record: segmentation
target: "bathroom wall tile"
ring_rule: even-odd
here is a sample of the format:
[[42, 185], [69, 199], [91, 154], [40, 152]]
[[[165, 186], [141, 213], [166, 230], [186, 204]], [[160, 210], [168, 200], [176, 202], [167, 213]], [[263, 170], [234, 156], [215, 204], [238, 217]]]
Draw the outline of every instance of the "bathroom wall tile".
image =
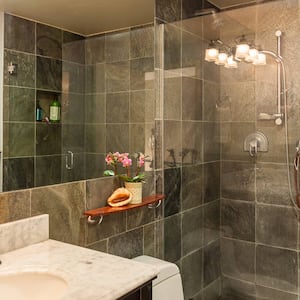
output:
[[253, 203], [246, 202], [242, 201], [230, 200], [221, 200], [221, 231], [224, 237], [229, 237], [249, 241], [254, 241], [255, 237], [255, 208]]
[[156, 256], [156, 239], [155, 239], [157, 227], [156, 228], [156, 223], [151, 223], [144, 226], [143, 227], [143, 234], [144, 238], [143, 243], [144, 244], [143, 248], [143, 254], [146, 255], [154, 257]]
[[108, 198], [113, 192], [115, 190], [120, 186], [120, 182], [118, 178], [116, 177], [102, 177], [104, 178], [99, 178], [91, 180], [87, 180], [86, 183], [86, 205], [87, 210], [94, 209], [96, 208], [105, 206]]
[[105, 123], [106, 121], [106, 95], [104, 94], [94, 94], [92, 95], [85, 95], [84, 104], [85, 113], [85, 117], [84, 119], [86, 123]]
[[255, 175], [254, 164], [250, 163], [236, 162], [228, 162], [224, 161], [222, 164], [222, 172], [221, 176], [222, 180], [221, 185], [221, 189], [222, 197], [233, 199], [249, 201], [254, 201], [255, 197], [254, 185], [255, 181]]
[[235, 122], [233, 123], [222, 123], [221, 128], [221, 144], [222, 158], [224, 159], [249, 161], [249, 151], [244, 151], [243, 147], [244, 143], [244, 139], [250, 134], [256, 132], [254, 123], [245, 123]]
[[85, 71], [86, 69], [85, 76], [85, 85], [86, 93], [101, 93], [105, 92], [105, 64], [97, 64], [95, 65], [90, 65], [86, 66]]
[[[61, 130], [62, 143], [61, 148], [59, 153], [63, 153], [64, 154], [68, 152], [66, 151], [71, 151], [75, 153], [78, 152], [83, 152], [85, 148], [84, 147], [84, 136], [85, 132], [84, 131], [85, 129], [83, 124], [63, 124]], [[56, 143], [59, 144], [59, 142]]]
[[[262, 285], [266, 287], [274, 288], [290, 292], [297, 292], [298, 288], [297, 276], [298, 268], [298, 260], [296, 251], [292, 251], [285, 249], [276, 248], [260, 245], [256, 246], [256, 282], [258, 285]], [[285, 266], [284, 268], [281, 266]]]
[[220, 160], [221, 145], [220, 144], [220, 124], [218, 123], [206, 122], [204, 123], [203, 124], [203, 158], [204, 162], [212, 161], [216, 161]]
[[172, 169], [168, 169], [164, 170], [164, 193], [166, 196], [165, 200], [163, 201], [164, 205], [164, 211], [165, 217], [176, 214], [180, 212], [181, 182], [181, 172], [180, 168], [170, 168]]
[[163, 125], [163, 121], [159, 120], [156, 120], [155, 122], [154, 135], [155, 148], [154, 157], [155, 161], [154, 162], [155, 169], [162, 169], [163, 164], [164, 166], [163, 155], [163, 150], [162, 150], [164, 146], [163, 139], [164, 132], [163, 130], [164, 126]]
[[264, 205], [258, 205], [256, 211], [256, 242], [281, 247], [295, 249], [297, 249], [297, 236], [298, 238], [297, 218], [293, 208], [278, 207], [274, 206]]
[[182, 209], [183, 211], [187, 209], [195, 207], [201, 205], [203, 201], [203, 188], [202, 184], [203, 180], [203, 166], [201, 165], [193, 165], [189, 166], [186, 166], [182, 168]]
[[183, 77], [182, 80], [182, 119], [185, 120], [202, 120], [202, 103], [203, 99], [202, 94], [202, 80], [194, 78], [188, 77]]
[[228, 300], [256, 300], [256, 295], [255, 284], [246, 282], [246, 281], [235, 280], [235, 279], [224, 276], [222, 282], [222, 294], [221, 299]]
[[298, 296], [295, 294], [293, 294], [281, 291], [274, 289], [256, 285], [256, 291], [258, 299], [273, 300], [298, 300]]
[[62, 89], [62, 62], [58, 60], [41, 57], [38, 56], [36, 62], [37, 63], [36, 70], [36, 76], [37, 80], [36, 85], [37, 88], [50, 90], [61, 91]]
[[124, 61], [129, 59], [130, 45], [130, 31], [128, 30], [123, 30], [125, 31], [120, 31], [112, 33], [109, 33], [105, 35], [105, 61], [108, 62]]
[[18, 17], [10, 15], [5, 13], [4, 16], [4, 25], [5, 29], [4, 34], [4, 48], [11, 49], [19, 51], [26, 52], [35, 53], [35, 23], [31, 21]]
[[[203, 64], [203, 79], [207, 81], [214, 82], [212, 83], [219, 84], [220, 82], [220, 66], [210, 62], [204, 61]], [[203, 46], [205, 46], [205, 49], [208, 45], [209, 44]]]
[[167, 22], [171, 22], [181, 20], [181, 0], [158, 0], [157, 2], [156, 0], [155, 13], [155, 17], [165, 21]]
[[107, 131], [106, 133], [105, 130], [105, 125], [99, 124], [86, 124], [85, 127], [85, 148], [86, 152], [103, 153], [107, 152], [106, 151], [106, 136], [109, 136]]
[[146, 139], [145, 135], [146, 135], [145, 129], [145, 125], [143, 124], [131, 124], [129, 125], [130, 131], [130, 140], [129, 151], [134, 153], [136, 152], [140, 152], [145, 153], [146, 151]]
[[59, 185], [34, 189], [32, 191], [31, 205], [32, 215], [37, 215], [43, 213], [49, 214], [49, 222], [50, 238], [77, 245], [84, 245], [84, 229], [86, 225], [86, 221], [83, 215], [85, 209], [84, 182], [78, 182], [76, 183], [71, 183], [63, 185]]
[[219, 162], [216, 162], [212, 163], [208, 163], [203, 166], [204, 170], [203, 171], [203, 194], [204, 192], [203, 199], [204, 203], [219, 199], [220, 197], [220, 189], [215, 187], [220, 187], [220, 164]]
[[36, 26], [36, 54], [53, 58], [60, 59], [62, 58], [62, 31], [56, 28], [48, 26], [43, 24], [37, 23]]
[[170, 262], [174, 262], [178, 261], [181, 257], [181, 219], [180, 215], [177, 214], [170, 217], [164, 219], [164, 257], [165, 260]]
[[[171, 167], [180, 166], [182, 161], [181, 153], [182, 149], [182, 143], [181, 139], [182, 129], [182, 125], [180, 121], [164, 121], [164, 137], [163, 135], [164, 143], [164, 157], [165, 159], [164, 163], [165, 167]], [[178, 138], [174, 139], [175, 135]]]
[[155, 81], [147, 79], [147, 75], [154, 72], [154, 61], [153, 57], [142, 58], [134, 59], [130, 61], [130, 89], [133, 90], [153, 89], [154, 87], [154, 82]]
[[[182, 19], [186, 19], [192, 18], [196, 16], [195, 15], [196, 11], [201, 9], [206, 4], [202, 2], [204, 1], [196, 1], [196, 2], [192, 0], [184, 0], [186, 1], [182, 1]], [[183, 21], [184, 24], [184, 20]]]
[[125, 124], [107, 124], [106, 127], [106, 152], [113, 152], [117, 151], [122, 152], [128, 152], [129, 146], [129, 125]]
[[238, 68], [233, 70], [231, 69], [224, 68], [220, 68], [220, 78], [221, 82], [225, 82], [232, 83], [255, 81], [255, 66], [251, 64], [239, 64]]
[[220, 277], [221, 272], [220, 267], [220, 255], [221, 257], [220, 248], [220, 241], [218, 240], [206, 246], [205, 247], [203, 251], [203, 262], [204, 266], [203, 273], [203, 287], [205, 287]]
[[127, 230], [132, 230], [130, 229], [136, 228], [154, 221], [154, 210], [150, 209], [146, 206], [135, 210], [131, 210], [127, 212]]
[[204, 60], [202, 56], [203, 56], [203, 44], [202, 39], [198, 36], [189, 32], [183, 31], [182, 32], [182, 63], [183, 73], [185, 73], [185, 71], [191, 72], [191, 76], [199, 78], [202, 78], [202, 63]]
[[6, 121], [30, 122], [34, 122], [35, 118], [35, 93], [34, 89], [20, 88], [8, 86], [4, 86], [3, 90], [3, 120]]
[[[221, 299], [221, 281], [222, 280], [218, 279], [216, 280], [204, 288], [202, 294], [202, 299], [205, 300], [214, 300]], [[201, 298], [199, 299], [201, 300]]]
[[203, 206], [202, 211], [203, 209], [203, 223], [202, 225], [203, 229], [204, 241], [204, 245], [206, 245], [212, 241], [214, 241], [220, 238], [220, 201], [218, 200], [216, 201], [210, 202]]
[[[85, 67], [81, 65], [75, 63], [63, 61], [62, 64], [62, 86], [63, 92], [68, 93], [84, 93], [85, 89]], [[59, 76], [59, 74], [56, 75]]]
[[153, 25], [148, 25], [150, 26], [145, 26], [137, 27], [130, 29], [130, 57], [133, 58], [147, 57], [154, 56], [154, 29]]
[[61, 171], [62, 157], [59, 155], [52, 155], [50, 156], [37, 156], [35, 159], [35, 186], [42, 186], [47, 185], [56, 184], [61, 182]]
[[130, 123], [136, 123], [151, 122], [154, 120], [155, 116], [155, 95], [154, 90], [143, 90], [139, 91], [131, 91], [130, 96], [130, 105], [129, 109]]
[[255, 105], [253, 105], [255, 102], [255, 82], [242, 82], [244, 83], [222, 84], [221, 87], [220, 98], [220, 102], [219, 107], [221, 120], [226, 121], [252, 122], [256, 120], [255, 109]]
[[234, 278], [251, 282], [254, 282], [255, 276], [255, 244], [238, 240], [223, 238], [221, 240], [221, 265], [223, 274]]
[[107, 93], [106, 96], [106, 123], [128, 123], [129, 121], [129, 93], [127, 92], [122, 92], [118, 93]]
[[[61, 123], [66, 124], [70, 123], [74, 124], [83, 124], [85, 120], [85, 117], [84, 113], [86, 108], [88, 109], [88, 104], [92, 104], [92, 101], [87, 101], [93, 98], [81, 94], [69, 93], [62, 93], [61, 96]], [[91, 123], [89, 118], [88, 117], [86, 122]], [[86, 100], [87, 104], [84, 104]]]
[[[269, 123], [267, 124], [258, 124], [257, 126], [257, 130], [265, 134], [268, 140], [268, 152], [266, 153], [260, 153], [257, 157], [257, 161], [260, 162], [271, 162], [280, 163], [284, 164], [286, 162], [285, 147], [285, 131], [284, 126], [277, 126], [273, 123]], [[292, 147], [294, 147], [294, 141], [293, 139]]]
[[62, 132], [61, 125], [59, 124], [53, 124], [49, 125], [43, 122], [44, 123], [40, 123], [36, 124], [36, 140], [35, 151], [36, 155], [47, 155], [60, 154], [61, 152]]
[[185, 298], [188, 299], [192, 298], [195, 294], [199, 293], [202, 287], [203, 273], [203, 262], [202, 251], [201, 249], [197, 251], [196, 251], [182, 259], [182, 267], [181, 271], [182, 275], [182, 280]]
[[172, 70], [181, 73], [181, 32], [180, 28], [175, 26], [172, 24], [165, 24], [164, 29], [164, 69], [167, 70]]
[[[86, 153], [85, 156], [85, 174], [84, 176], [86, 179], [97, 178], [100, 176], [102, 176], [103, 173], [106, 168], [105, 161], [106, 153]], [[97, 166], [97, 168], [94, 167]]]
[[17, 52], [6, 50], [4, 50], [4, 66], [8, 66], [10, 62], [17, 65], [16, 75], [11, 75], [10, 76], [8, 72], [4, 72], [3, 77], [4, 75], [3, 81], [4, 85], [9, 85], [22, 87], [26, 87], [35, 88], [35, 56], [33, 55]]
[[203, 126], [202, 122], [182, 121], [182, 149], [181, 154], [182, 164], [195, 164], [203, 162], [203, 147], [202, 142], [203, 130]]
[[220, 117], [220, 113], [218, 109], [218, 104], [220, 96], [219, 86], [217, 84], [206, 81], [204, 81], [203, 88], [203, 94], [204, 98], [203, 103], [203, 120], [208, 121], [218, 121]]
[[182, 255], [184, 256], [202, 247], [203, 243], [203, 211], [202, 207], [199, 207], [183, 212], [182, 217]]
[[87, 247], [87, 248], [98, 251], [102, 252], [107, 253], [108, 241], [107, 239], [100, 241], [95, 243], [88, 246]]
[[[86, 243], [89, 244], [114, 236], [121, 233], [125, 232], [126, 228], [126, 213], [120, 213], [116, 214], [112, 214], [104, 217], [101, 226], [96, 226], [93, 224], [88, 224], [87, 228], [86, 239]], [[108, 251], [110, 251], [109, 248]]]
[[257, 201], [262, 203], [271, 204], [285, 205], [290, 206], [291, 204], [288, 187], [287, 174], [286, 169], [286, 165], [274, 164], [270, 164], [258, 163], [256, 170], [256, 193]]
[[23, 191], [8, 193], [1, 193], [0, 198], [0, 224], [14, 221], [25, 218], [30, 217], [30, 192], [29, 190], [25, 190]]
[[97, 36], [88, 38], [85, 39], [85, 60], [87, 65], [101, 63], [105, 62], [104, 55], [105, 39], [105, 35], [101, 35]]
[[77, 181], [86, 179], [85, 174], [85, 154], [83, 153], [74, 153], [73, 160], [74, 161], [72, 169], [67, 169], [66, 164], [66, 153], [64, 153], [62, 157], [62, 167], [61, 165], [62, 170], [61, 179], [62, 183], [65, 182]]
[[139, 229], [132, 230], [122, 234], [109, 238], [108, 243], [108, 253], [116, 255], [127, 258], [132, 258], [143, 254], [143, 229], [141, 228], [137, 228]]
[[175, 73], [173, 73], [166, 71], [165, 73], [164, 71], [163, 98], [163, 111], [164, 119], [166, 120], [170, 119], [171, 120], [181, 120], [181, 105], [182, 101], [181, 94], [182, 92], [181, 79], [179, 75]]
[[75, 62], [80, 64], [84, 64], [85, 62], [85, 42], [84, 37], [67, 31], [63, 31], [63, 39], [62, 52], [62, 56], [63, 60], [65, 60]]
[[30, 188], [34, 186], [34, 161], [33, 157], [28, 157], [24, 158], [18, 158], [4, 159], [3, 162], [3, 191], [8, 191], [22, 189], [26, 188]]
[[129, 61], [121, 61], [123, 62], [107, 63], [105, 66], [105, 75], [106, 91], [109, 92], [113, 92], [128, 91], [130, 86], [130, 66]]
[[3, 139], [6, 146], [3, 153], [4, 157], [11, 157], [30, 156], [34, 156], [34, 149], [35, 143], [34, 138], [35, 134], [34, 125], [33, 123], [4, 123], [4, 135]]

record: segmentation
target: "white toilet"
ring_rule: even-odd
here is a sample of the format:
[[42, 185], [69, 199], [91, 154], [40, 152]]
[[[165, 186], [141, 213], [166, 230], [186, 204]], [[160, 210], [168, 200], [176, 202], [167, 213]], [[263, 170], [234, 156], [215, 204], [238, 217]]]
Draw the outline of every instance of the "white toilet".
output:
[[143, 263], [152, 265], [158, 268], [159, 272], [158, 276], [153, 282], [153, 300], [164, 300], [168, 299], [177, 300], [184, 300], [182, 284], [181, 277], [179, 269], [175, 264], [171, 263], [155, 258], [148, 256], [140, 256], [132, 259], [134, 260]]

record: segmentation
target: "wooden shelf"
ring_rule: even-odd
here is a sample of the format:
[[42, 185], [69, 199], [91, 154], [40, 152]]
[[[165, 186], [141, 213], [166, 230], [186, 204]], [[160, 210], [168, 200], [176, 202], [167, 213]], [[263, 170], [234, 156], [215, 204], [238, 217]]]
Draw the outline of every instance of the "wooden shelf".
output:
[[160, 194], [154, 194], [156, 195], [151, 195], [143, 198], [142, 203], [138, 204], [131, 204], [119, 207], [115, 207], [107, 206], [100, 208], [95, 209], [86, 211], [85, 210], [84, 215], [94, 218], [100, 217], [102, 216], [125, 211], [144, 206], [153, 204], [154, 203], [162, 200], [166, 197], [165, 196]]

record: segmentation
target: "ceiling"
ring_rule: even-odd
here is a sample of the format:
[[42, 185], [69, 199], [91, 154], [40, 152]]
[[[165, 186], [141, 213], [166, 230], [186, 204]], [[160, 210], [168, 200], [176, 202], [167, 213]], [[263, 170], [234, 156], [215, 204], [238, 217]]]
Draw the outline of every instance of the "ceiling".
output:
[[42, 0], [0, 0], [0, 10], [26, 18], [57, 27], [87, 36], [95, 34], [147, 23], [153, 22], [154, 14], [154, 0], [64, 0], [52, 0], [48, 1]]

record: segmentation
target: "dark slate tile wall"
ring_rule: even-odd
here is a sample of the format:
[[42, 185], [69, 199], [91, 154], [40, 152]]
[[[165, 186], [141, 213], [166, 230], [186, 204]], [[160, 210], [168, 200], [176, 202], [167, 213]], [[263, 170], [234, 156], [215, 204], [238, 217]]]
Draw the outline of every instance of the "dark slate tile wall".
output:
[[[297, 299], [299, 292], [299, 233], [299, 219], [290, 199], [285, 160], [285, 147], [284, 126], [277, 126], [271, 121], [258, 121], [258, 113], [276, 111], [276, 65], [270, 58], [266, 67], [259, 68], [246, 64], [239, 64], [238, 70], [232, 71], [221, 68], [220, 98], [219, 103], [221, 126], [221, 232], [222, 236], [221, 245], [222, 299]], [[256, 20], [255, 27], [250, 34], [255, 35], [255, 41], [265, 49], [276, 50], [276, 39], [274, 35], [274, 28], [278, 28], [293, 35], [299, 30], [292, 29], [292, 24], [299, 22], [296, 15], [299, 11], [299, 4], [288, 0], [283, 2], [274, 1], [232, 11], [233, 18], [237, 17], [245, 20], [244, 25], [233, 22], [225, 22], [221, 32], [227, 42], [232, 43], [235, 37], [245, 31]], [[246, 136], [255, 131], [263, 132], [268, 138], [269, 150], [265, 153], [259, 153], [255, 159], [251, 158], [248, 153], [243, 151], [243, 143]], [[287, 51], [296, 51], [297, 46], [292, 44], [291, 39], [288, 35], [283, 37], [282, 51], [290, 76], [299, 65], [292, 62]], [[289, 129], [290, 157], [293, 157], [295, 149], [294, 143], [299, 133], [298, 117], [289, 112]], [[292, 112], [299, 106], [299, 99], [294, 97], [299, 88], [291, 76], [287, 84], [293, 87], [288, 97]], [[265, 15], [271, 16], [265, 21]], [[284, 14], [285, 20], [281, 19]]]
[[[17, 65], [17, 73], [13, 76], [4, 71], [4, 147], [5, 171], [4, 191], [26, 188], [63, 182], [69, 179], [76, 180], [83, 179], [82, 175], [84, 172], [83, 147], [73, 148], [68, 143], [71, 136], [78, 138], [79, 126], [83, 127], [84, 91], [84, 61], [75, 56], [80, 55], [84, 58], [83, 38], [56, 28], [26, 20], [9, 14], [5, 14], [4, 53], [5, 67], [11, 62]], [[61, 122], [57, 125], [35, 122], [35, 108], [38, 100], [43, 110], [43, 118], [49, 117], [49, 106], [56, 96], [61, 103], [62, 107]], [[65, 171], [65, 152], [71, 149], [75, 154], [75, 163], [82, 172]], [[68, 139], [63, 139], [66, 125], [68, 129]], [[73, 122], [78, 125], [71, 129]], [[18, 166], [17, 161], [23, 163]], [[26, 166], [26, 171], [21, 170]], [[13, 170], [19, 170], [15, 174]]]
[[[219, 299], [221, 286], [220, 255], [220, 141], [219, 116], [216, 105], [218, 99], [219, 77], [213, 77], [209, 82], [205, 80], [201, 59], [205, 41], [201, 30], [195, 30], [203, 25], [197, 20], [188, 19], [182, 20], [196, 8], [193, 1], [162, 1], [158, 0], [156, 4], [156, 34], [157, 50], [155, 58], [155, 64], [160, 70], [157, 74], [160, 85], [159, 95], [163, 96], [157, 106], [162, 109], [157, 112], [157, 119], [161, 121], [159, 129], [163, 129], [162, 138], [162, 147], [163, 159], [160, 163], [164, 168], [164, 192], [167, 196], [164, 203], [164, 241], [165, 245], [164, 259], [177, 263], [181, 270], [185, 299]], [[164, 49], [162, 54], [158, 49]]]
[[[97, 163], [104, 158], [107, 152], [142, 152], [154, 158], [154, 148], [147, 142], [154, 139], [154, 114], [155, 110], [154, 85], [154, 30], [152, 25], [146, 25], [88, 38], [86, 40], [86, 103], [85, 107], [86, 113], [85, 137], [86, 151], [86, 170], [87, 178], [96, 177], [88, 166]], [[103, 173], [106, 166], [102, 160], [98, 176]]]

